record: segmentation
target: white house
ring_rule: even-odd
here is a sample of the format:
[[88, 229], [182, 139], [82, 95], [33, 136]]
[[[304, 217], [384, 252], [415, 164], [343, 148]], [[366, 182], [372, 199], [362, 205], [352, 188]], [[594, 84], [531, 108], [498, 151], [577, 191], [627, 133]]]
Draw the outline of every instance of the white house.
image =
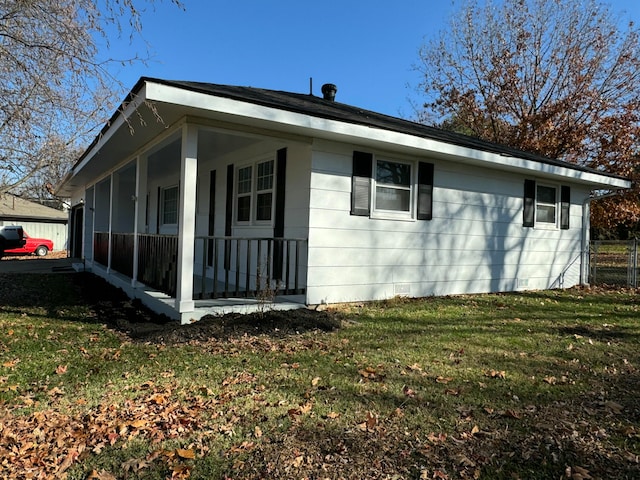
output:
[[188, 323], [207, 313], [259, 305], [276, 298], [279, 306], [312, 305], [391, 298], [397, 295], [419, 296], [571, 287], [586, 282], [588, 267], [589, 198], [592, 191], [630, 188], [627, 179], [335, 102], [335, 85], [323, 86], [323, 97], [254, 88], [141, 78], [125, 101], [58, 187], [58, 193], [71, 198], [72, 256], [84, 259], [84, 265], [157, 310]]

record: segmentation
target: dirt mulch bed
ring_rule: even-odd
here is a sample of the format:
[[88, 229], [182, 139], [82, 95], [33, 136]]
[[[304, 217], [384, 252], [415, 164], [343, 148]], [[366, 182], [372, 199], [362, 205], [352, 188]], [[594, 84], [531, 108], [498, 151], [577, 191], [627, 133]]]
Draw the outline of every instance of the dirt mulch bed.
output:
[[212, 339], [225, 340], [238, 337], [267, 335], [277, 338], [318, 330], [323, 331], [331, 331], [340, 327], [341, 321], [336, 314], [325, 311], [319, 311], [303, 308], [283, 311], [271, 310], [247, 314], [232, 313], [219, 316], [208, 315], [190, 325], [181, 325], [165, 316], [154, 313], [137, 300], [131, 300], [124, 291], [113, 286], [100, 277], [89, 273], [78, 273], [73, 276], [75, 283], [81, 294], [94, 312], [96, 321], [115, 329], [136, 341], [173, 345], [195, 342], [204, 342]]

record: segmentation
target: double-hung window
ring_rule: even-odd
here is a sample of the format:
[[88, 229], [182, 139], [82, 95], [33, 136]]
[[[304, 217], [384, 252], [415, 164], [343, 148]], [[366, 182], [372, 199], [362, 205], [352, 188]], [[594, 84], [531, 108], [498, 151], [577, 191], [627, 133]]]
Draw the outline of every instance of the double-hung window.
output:
[[252, 166], [248, 166], [237, 169], [237, 188], [236, 193], [237, 197], [236, 202], [236, 218], [237, 222], [249, 222], [251, 217], [252, 178]]
[[176, 225], [178, 222], [178, 185], [161, 189], [161, 221], [162, 225]]
[[236, 222], [249, 224], [253, 222], [258, 223], [270, 222], [272, 218], [274, 191], [274, 160], [266, 160], [255, 164], [241, 167], [237, 169], [236, 184]]
[[382, 219], [421, 220], [432, 220], [434, 164], [420, 161], [408, 161], [387, 158], [365, 152], [353, 151], [351, 210], [352, 215], [373, 217]]
[[273, 194], [274, 180], [274, 162], [273, 160], [257, 163], [256, 192], [256, 221], [270, 221], [272, 217]]
[[557, 188], [555, 187], [543, 185], [536, 185], [536, 209], [535, 220], [537, 224], [544, 224], [556, 227], [557, 195]]
[[525, 180], [524, 185], [524, 194], [523, 227], [529, 227], [556, 228], [565, 229], [569, 229], [570, 213], [570, 187], [564, 185], [559, 187], [542, 183], [538, 183], [534, 180]]
[[403, 214], [411, 215], [412, 207], [412, 185], [413, 185], [411, 164], [388, 160], [376, 159], [375, 174], [374, 205], [374, 211], [378, 211], [395, 214]]

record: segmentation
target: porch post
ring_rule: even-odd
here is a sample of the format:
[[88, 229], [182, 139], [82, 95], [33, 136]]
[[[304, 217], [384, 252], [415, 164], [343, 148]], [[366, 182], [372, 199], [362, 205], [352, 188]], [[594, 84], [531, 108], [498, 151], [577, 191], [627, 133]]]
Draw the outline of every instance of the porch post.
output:
[[112, 248], [112, 242], [113, 214], [114, 192], [114, 173], [111, 173], [109, 178], [110, 182], [109, 189], [110, 187], [109, 200], [109, 208], [108, 231], [108, 246], [107, 275], [111, 274]]
[[181, 157], [179, 199], [178, 249], [176, 302], [175, 307], [179, 313], [193, 311], [195, 307], [193, 296], [194, 246], [195, 240], [196, 196], [197, 174], [197, 149], [198, 135], [197, 126], [186, 124], [182, 128]]
[[147, 176], [147, 156], [138, 156], [136, 159], [136, 171], [135, 202], [133, 243], [133, 273], [131, 283], [135, 289], [138, 277], [138, 262], [139, 252], [138, 237], [139, 233], [143, 228], [146, 221], [146, 204]]

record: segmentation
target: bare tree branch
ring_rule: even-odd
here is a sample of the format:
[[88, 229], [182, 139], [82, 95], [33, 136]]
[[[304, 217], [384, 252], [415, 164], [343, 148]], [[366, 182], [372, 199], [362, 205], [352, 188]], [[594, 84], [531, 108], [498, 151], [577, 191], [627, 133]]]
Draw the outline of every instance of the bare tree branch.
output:
[[[79, 154], [79, 146], [88, 144], [99, 129], [110, 116], [127, 89], [110, 73], [112, 65], [145, 62], [137, 53], [126, 59], [111, 59], [99, 50], [99, 41], [109, 45], [110, 34], [114, 29], [121, 35], [128, 34], [131, 39], [142, 31], [141, 12], [142, 5], [153, 6], [158, 0], [0, 0], [0, 194], [8, 191], [36, 196], [47, 182], [56, 184]], [[181, 0], [167, 0], [182, 9]]]

